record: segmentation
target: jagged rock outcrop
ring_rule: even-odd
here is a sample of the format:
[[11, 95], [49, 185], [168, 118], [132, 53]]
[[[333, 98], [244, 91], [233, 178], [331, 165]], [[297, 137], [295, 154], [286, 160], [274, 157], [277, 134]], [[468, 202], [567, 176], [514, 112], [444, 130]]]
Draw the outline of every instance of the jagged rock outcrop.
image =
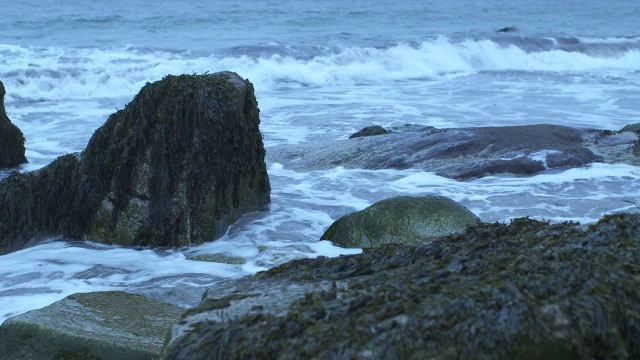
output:
[[6, 92], [3, 84], [0, 80], [0, 168], [4, 168], [13, 167], [21, 164], [27, 162], [25, 155], [25, 140], [23, 134], [19, 128], [12, 124], [6, 113], [4, 103], [4, 99]]
[[234, 73], [223, 72], [209, 75], [166, 76], [163, 80], [145, 86], [129, 105], [109, 117], [106, 123], [94, 133], [87, 147], [82, 153], [63, 156], [44, 168], [31, 173], [13, 174], [0, 183], [0, 253], [15, 250], [44, 238], [59, 235], [67, 237], [124, 245], [176, 246], [213, 240], [223, 235], [227, 227], [244, 213], [264, 209], [270, 202], [270, 186], [264, 160], [265, 152], [259, 127], [259, 112], [252, 84]]
[[640, 159], [630, 150], [637, 138], [635, 133], [627, 132], [603, 137], [603, 131], [591, 129], [578, 129], [557, 125], [541, 124], [539, 125], [442, 129], [410, 126], [405, 129], [399, 128], [383, 136], [372, 136], [346, 140], [331, 140], [292, 145], [280, 145], [269, 148], [267, 161], [280, 163], [291, 169], [326, 169], [341, 166], [349, 168], [380, 169], [403, 169], [414, 168], [433, 172], [442, 176], [462, 180], [504, 173], [523, 175], [531, 175], [550, 169], [579, 167], [595, 162], [640, 164]]
[[158, 357], [166, 335], [167, 329], [178, 320], [184, 309], [177, 306], [136, 295], [123, 292], [113, 291], [75, 294], [46, 307], [13, 317], [0, 325], [0, 359], [99, 359], [106, 360], [135, 359], [146, 360]]
[[340, 247], [359, 248], [377, 246], [388, 243], [425, 243], [435, 237], [464, 232], [468, 226], [476, 224], [480, 221], [478, 217], [460, 204], [446, 197], [428, 195], [419, 197], [407, 196], [399, 196], [380, 201], [360, 211], [345, 215], [334, 222], [321, 237], [321, 240], [329, 240]]
[[640, 213], [609, 215], [587, 228], [573, 223], [550, 224], [525, 218], [517, 219], [510, 224], [481, 224], [470, 228], [464, 233], [441, 238], [426, 245], [389, 244], [363, 250], [362, 255], [296, 260], [248, 278], [220, 283], [209, 289], [200, 305], [187, 311], [174, 327], [160, 359], [344, 359], [635, 359], [640, 358], [640, 277]]

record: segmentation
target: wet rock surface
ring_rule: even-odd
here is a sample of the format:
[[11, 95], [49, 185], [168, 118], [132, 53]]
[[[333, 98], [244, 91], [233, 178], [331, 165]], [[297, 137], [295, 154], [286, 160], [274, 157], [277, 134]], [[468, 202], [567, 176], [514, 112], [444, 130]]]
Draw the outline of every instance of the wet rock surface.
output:
[[0, 80], [0, 168], [7, 168], [14, 167], [27, 162], [25, 155], [25, 140], [23, 134], [18, 127], [12, 124], [5, 111], [4, 99], [6, 92], [3, 84]]
[[100, 359], [104, 360], [137, 359], [146, 360], [158, 357], [168, 328], [177, 321], [184, 309], [176, 306], [128, 293], [114, 291], [79, 294], [75, 294], [42, 309], [32, 311], [9, 319], [0, 326], [0, 359]]
[[0, 253], [15, 250], [47, 237], [59, 235], [71, 238], [126, 245], [177, 246], [213, 240], [223, 235], [227, 227], [244, 213], [264, 209], [270, 202], [270, 186], [264, 161], [265, 152], [259, 127], [259, 112], [252, 85], [234, 73], [223, 72], [209, 75], [166, 76], [163, 80], [145, 86], [129, 105], [114, 114], [94, 134], [84, 152], [60, 157], [48, 166], [35, 172], [11, 175], [0, 183]]
[[370, 136], [373, 136], [386, 134], [390, 132], [381, 126], [368, 126], [353, 134], [349, 137], [350, 139], [354, 138]]
[[295, 359], [299, 358], [346, 359], [633, 359], [640, 357], [640, 278], [640, 214], [607, 215], [597, 223], [586, 227], [571, 223], [551, 224], [525, 218], [517, 219], [510, 224], [483, 224], [472, 227], [465, 233], [441, 238], [426, 245], [408, 245], [390, 244], [364, 250], [363, 254], [328, 259], [322, 258], [293, 261], [249, 278], [219, 284], [208, 291], [200, 305], [188, 311], [174, 328], [162, 354], [161, 359]]
[[344, 140], [320, 141], [311, 144], [275, 146], [268, 149], [267, 161], [281, 163], [293, 169], [325, 169], [341, 166], [352, 168], [379, 169], [401, 169], [414, 168], [434, 172], [439, 175], [462, 180], [503, 173], [522, 175], [532, 175], [548, 169], [577, 167], [596, 162], [622, 162], [634, 165], [640, 164], [638, 157], [633, 155], [632, 147], [638, 136], [631, 132], [617, 133], [586, 129], [576, 129], [563, 126], [542, 124], [538, 125], [449, 129], [436, 129], [429, 127], [418, 129], [413, 127], [406, 131], [396, 131], [384, 135]]
[[350, 248], [360, 248], [378, 246], [387, 243], [422, 243], [429, 242], [433, 238], [451, 234], [464, 232], [468, 226], [481, 222], [476, 216], [463, 206], [448, 198], [440, 196], [424, 196], [418, 197], [400, 196], [380, 201], [362, 210], [344, 216], [334, 222], [321, 237], [321, 240], [329, 240], [338, 246]]

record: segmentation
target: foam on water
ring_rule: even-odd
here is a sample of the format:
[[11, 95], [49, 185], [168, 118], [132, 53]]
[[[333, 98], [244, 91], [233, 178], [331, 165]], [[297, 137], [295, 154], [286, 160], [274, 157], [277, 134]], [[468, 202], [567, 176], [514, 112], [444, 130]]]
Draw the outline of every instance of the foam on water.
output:
[[[293, 259], [359, 253], [360, 249], [344, 249], [333, 246], [330, 242], [318, 240], [327, 227], [336, 219], [355, 210], [360, 210], [382, 199], [398, 195], [419, 195], [430, 194], [446, 196], [460, 202], [485, 221], [507, 221], [512, 218], [525, 216], [552, 221], [575, 221], [590, 223], [609, 213], [623, 211], [639, 211], [630, 201], [638, 203], [640, 191], [640, 168], [631, 166], [599, 164], [563, 171], [550, 171], [531, 177], [497, 176], [462, 182], [415, 170], [363, 170], [338, 168], [331, 170], [304, 172], [294, 171], [276, 163], [268, 167], [273, 189], [271, 209], [267, 212], [247, 214], [231, 227], [225, 236], [215, 241], [174, 251], [122, 248], [89, 243], [53, 242], [0, 256], [0, 323], [11, 316], [49, 304], [75, 292], [121, 290], [143, 294], [186, 306], [195, 304], [206, 287], [222, 279], [236, 278], [264, 270]], [[188, 260], [191, 256], [215, 254], [242, 259], [235, 265]]]

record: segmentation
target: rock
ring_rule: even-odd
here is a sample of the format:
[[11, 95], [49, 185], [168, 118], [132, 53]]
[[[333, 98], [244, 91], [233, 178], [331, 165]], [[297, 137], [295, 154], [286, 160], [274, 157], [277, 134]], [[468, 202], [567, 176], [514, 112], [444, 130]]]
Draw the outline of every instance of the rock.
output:
[[505, 27], [498, 30], [495, 31], [497, 32], [506, 33], [513, 32], [517, 31], [517, 28], [512, 26], [508, 26], [510, 27]]
[[633, 123], [635, 124], [630, 124], [623, 127], [620, 131], [623, 132], [640, 132], [640, 123]]
[[356, 138], [360, 137], [373, 136], [386, 134], [391, 132], [387, 130], [380, 126], [370, 126], [364, 128], [357, 132], [351, 135], [349, 138]]
[[257, 358], [390, 359], [636, 359], [640, 357], [640, 340], [635, 329], [640, 329], [640, 241], [640, 213], [609, 215], [587, 228], [573, 223], [550, 224], [525, 218], [515, 220], [510, 224], [478, 224], [465, 233], [444, 237], [425, 245], [389, 244], [363, 250], [363, 254], [339, 257], [296, 260], [246, 279], [230, 281], [210, 289], [199, 306], [187, 312], [173, 328], [160, 359], [253, 359]]
[[246, 263], [246, 259], [240, 257], [230, 256], [223, 254], [203, 254], [187, 257], [191, 260], [200, 261], [229, 264], [241, 265]]
[[400, 169], [415, 168], [434, 172], [439, 175], [462, 180], [502, 173], [525, 175], [535, 174], [550, 168], [566, 168], [580, 166], [605, 160], [590, 148], [583, 138], [587, 131], [562, 126], [541, 125], [466, 128], [462, 129], [441, 129], [425, 128], [418, 130], [391, 133], [384, 136], [376, 136], [363, 138], [358, 141], [335, 140], [297, 145], [275, 146], [269, 149], [268, 161], [277, 162], [294, 169], [325, 169], [341, 166], [352, 168], [379, 169]]
[[28, 162], [25, 156], [25, 140], [23, 135], [19, 128], [12, 124], [6, 113], [4, 103], [4, 97], [6, 93], [3, 83], [0, 80], [0, 168], [5, 168], [14, 167], [20, 164]]
[[169, 327], [177, 321], [184, 309], [171, 304], [161, 302], [138, 295], [115, 291], [105, 292], [75, 294], [44, 308], [13, 317], [0, 325], [0, 359], [96, 359], [109, 360], [158, 358]]
[[627, 131], [592, 130], [591, 130], [583, 131], [583, 144], [594, 152], [601, 156], [604, 162], [609, 163], [622, 163], [636, 166], [640, 166], [640, 159], [635, 151], [635, 147], [640, 141], [640, 134], [635, 132]]
[[63, 156], [44, 168], [32, 173], [14, 174], [0, 183], [0, 253], [18, 249], [44, 238], [57, 235], [120, 245], [179, 246], [213, 240], [223, 235], [227, 228], [244, 213], [265, 209], [270, 202], [270, 186], [264, 160], [265, 152], [259, 127], [258, 109], [252, 85], [234, 73], [224, 72], [209, 75], [167, 76], [162, 80], [145, 86], [129, 105], [109, 117], [106, 123], [94, 133], [87, 147], [82, 153]]
[[399, 196], [380, 201], [360, 211], [345, 215], [333, 223], [321, 237], [321, 240], [329, 240], [342, 247], [359, 248], [377, 246], [388, 243], [417, 243], [429, 241], [433, 238], [451, 234], [464, 232], [468, 226], [475, 224], [480, 221], [477, 216], [458, 203], [448, 198], [440, 196], [425, 196], [419, 197]]

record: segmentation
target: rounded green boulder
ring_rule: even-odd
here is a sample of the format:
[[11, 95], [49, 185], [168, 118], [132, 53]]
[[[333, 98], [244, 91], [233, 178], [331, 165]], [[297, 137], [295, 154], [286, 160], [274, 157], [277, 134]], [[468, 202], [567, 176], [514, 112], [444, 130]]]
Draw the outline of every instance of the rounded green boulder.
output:
[[464, 232], [468, 226], [480, 222], [477, 216], [460, 204], [446, 197], [430, 195], [417, 197], [407, 196], [399, 196], [380, 201], [362, 210], [344, 216], [334, 222], [322, 236], [320, 240], [332, 240], [337, 246], [362, 248], [377, 246], [388, 243], [419, 243], [428, 242], [431, 238]]

